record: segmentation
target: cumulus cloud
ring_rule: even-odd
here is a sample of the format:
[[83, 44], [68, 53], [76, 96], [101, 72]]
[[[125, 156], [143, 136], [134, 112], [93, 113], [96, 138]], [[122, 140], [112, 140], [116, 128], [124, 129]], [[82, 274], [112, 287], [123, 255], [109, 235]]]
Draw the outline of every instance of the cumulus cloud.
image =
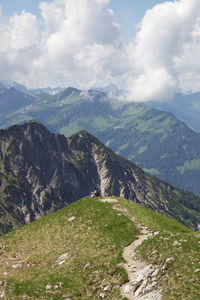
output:
[[56, 0], [49, 3], [43, 2], [40, 4], [41, 16], [40, 20], [30, 13], [23, 11], [20, 15], [16, 14], [10, 18], [8, 22], [1, 22], [0, 31], [1, 38], [0, 51], [0, 60], [2, 73], [1, 76], [19, 80], [28, 86], [33, 85], [73, 85], [78, 87], [87, 88], [93, 85], [104, 84], [103, 79], [110, 79], [110, 69], [103, 75], [104, 69], [110, 57], [116, 52], [118, 52], [120, 26], [114, 22], [114, 14], [112, 10], [106, 8], [109, 0], [84, 0], [80, 1], [68, 0]]
[[10, 78], [25, 84], [29, 87], [56, 86], [73, 86], [84, 89], [115, 84], [126, 90], [127, 99], [137, 101], [159, 100], [164, 101], [172, 97], [178, 87], [187, 90], [191, 89], [195, 91], [200, 89], [200, 77], [199, 72], [200, 62], [199, 58], [200, 42], [200, 0], [182, 0], [160, 4], [147, 11], [139, 26], [138, 33], [129, 44], [123, 43], [120, 38], [121, 26], [115, 22], [114, 12], [107, 7], [109, 0], [54, 0], [53, 2], [40, 2], [40, 18], [24, 10], [20, 15], [16, 14], [5, 22], [0, 6], [0, 77], [4, 79]]
[[29, 66], [31, 70], [32, 60], [37, 57], [38, 53], [38, 49], [39, 35], [39, 29], [37, 21], [35, 16], [27, 12], [23, 11], [20, 16], [16, 15], [12, 16], [9, 20], [9, 22], [3, 23], [0, 24], [0, 34], [1, 38], [0, 47], [0, 62], [1, 78], [5, 79], [13, 77], [14, 78], [18, 78], [18, 74], [20, 78], [22, 78], [30, 73]]
[[[199, 34], [196, 38], [194, 32], [199, 32], [200, 0], [179, 0], [181, 1], [168, 2], [158, 5], [146, 13], [140, 25], [140, 29], [136, 36], [135, 40], [128, 46], [127, 51], [130, 56], [133, 71], [129, 75], [128, 86], [126, 87], [134, 99], [138, 99], [143, 101], [154, 100], [166, 100], [172, 97], [177, 87], [181, 87], [183, 90], [186, 83], [181, 70], [184, 70], [184, 76], [187, 75], [187, 69], [194, 80], [195, 74], [199, 69], [195, 67], [195, 61], [199, 61], [199, 53], [198, 49], [200, 45]], [[190, 88], [194, 89], [195, 82], [192, 80], [193, 84]], [[187, 55], [189, 59], [185, 60]], [[133, 78], [133, 84], [130, 83]], [[193, 57], [190, 56], [193, 52]], [[194, 63], [192, 66], [192, 60]]]

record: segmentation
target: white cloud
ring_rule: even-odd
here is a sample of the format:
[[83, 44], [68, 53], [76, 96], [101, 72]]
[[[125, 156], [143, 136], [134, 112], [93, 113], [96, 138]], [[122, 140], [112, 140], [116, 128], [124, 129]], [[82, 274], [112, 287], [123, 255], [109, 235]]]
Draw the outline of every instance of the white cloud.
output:
[[30, 71], [33, 59], [38, 55], [38, 43], [40, 39], [38, 23], [37, 22], [36, 17], [29, 13], [23, 11], [20, 16], [16, 15], [12, 16], [6, 24], [3, 20], [0, 24], [0, 34], [1, 38], [0, 49], [0, 62], [1, 78], [5, 79], [13, 77], [17, 80], [19, 78], [23, 80], [23, 77], [28, 75]]
[[[1, 24], [0, 32], [2, 42], [0, 46], [0, 56], [5, 71], [7, 67], [6, 77], [19, 80], [28, 86], [33, 85], [37, 86], [48, 85], [72, 85], [83, 88], [88, 88], [94, 85], [106, 84], [104, 80], [111, 80], [112, 67], [109, 59], [117, 53], [120, 45], [119, 38], [120, 26], [114, 22], [114, 12], [106, 7], [110, 0], [83, 0], [79, 1], [69, 0], [55, 0], [50, 3], [44, 2], [40, 3], [41, 19], [39, 20], [33, 15], [24, 11], [19, 15], [14, 15], [7, 23]], [[106, 66], [108, 63], [111, 69]]]
[[0, 22], [2, 20], [3, 14], [2, 8], [0, 4]]
[[124, 44], [120, 39], [120, 25], [116, 24], [114, 12], [107, 8], [109, 0], [55, 0], [49, 3], [43, 1], [40, 5], [41, 15], [40, 20], [30, 13], [24, 11], [19, 15], [15, 14], [8, 21], [4, 21], [0, 6], [0, 62], [1, 78], [11, 78], [28, 86], [73, 86], [85, 89], [95, 86], [106, 86], [110, 84], [116, 84], [127, 90], [128, 99], [137, 101], [160, 100], [164, 101], [172, 97], [177, 87], [187, 90], [191, 89], [196, 90], [200, 89], [200, 61], [199, 57], [200, 51], [200, 0], [181, 0], [157, 5], [146, 13], [140, 25], [136, 37], [128, 44]]
[[[194, 44], [194, 27], [198, 32], [200, 28], [198, 21], [198, 16], [200, 16], [200, 0], [179, 0], [181, 1], [168, 2], [158, 5], [146, 13], [140, 25], [140, 29], [134, 41], [128, 46], [127, 51], [132, 61], [132, 70], [129, 75], [128, 85], [126, 87], [129, 91], [131, 96], [136, 100], [142, 101], [155, 100], [163, 100], [170, 99], [178, 86], [184, 89], [185, 81], [181, 69], [185, 68], [185, 72], [193, 73], [195, 66], [195, 62], [199, 61], [199, 50], [200, 44], [199, 37]], [[186, 61], [186, 55], [190, 56]], [[191, 59], [192, 51], [194, 55]], [[192, 65], [192, 60], [194, 64]]]

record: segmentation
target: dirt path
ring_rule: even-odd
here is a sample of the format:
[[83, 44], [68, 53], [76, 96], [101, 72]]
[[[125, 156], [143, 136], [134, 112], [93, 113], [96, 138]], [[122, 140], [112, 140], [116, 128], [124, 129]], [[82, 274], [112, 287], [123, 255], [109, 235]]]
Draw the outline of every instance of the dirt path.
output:
[[136, 226], [140, 231], [140, 234], [136, 240], [124, 249], [123, 254], [124, 260], [125, 258], [126, 263], [120, 265], [126, 269], [126, 271], [129, 279], [127, 283], [121, 287], [121, 293], [122, 297], [125, 297], [130, 300], [160, 300], [162, 297], [161, 289], [158, 289], [156, 276], [158, 275], [158, 269], [153, 268], [153, 266], [145, 263], [136, 258], [136, 254], [135, 251], [138, 246], [142, 244], [143, 241], [159, 233], [156, 232], [152, 232], [149, 228], [141, 226], [136, 219], [132, 216], [130, 214], [126, 209], [122, 209], [117, 199], [106, 198], [100, 200], [103, 202], [107, 202], [112, 203], [114, 209], [119, 211], [130, 218], [134, 222]]

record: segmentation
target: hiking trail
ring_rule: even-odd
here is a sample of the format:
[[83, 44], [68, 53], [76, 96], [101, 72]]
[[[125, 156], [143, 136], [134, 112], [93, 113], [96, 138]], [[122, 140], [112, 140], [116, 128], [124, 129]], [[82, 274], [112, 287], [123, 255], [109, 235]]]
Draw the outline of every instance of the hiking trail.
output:
[[162, 290], [158, 287], [157, 278], [156, 278], [160, 269], [156, 269], [151, 265], [149, 265], [144, 262], [139, 260], [136, 255], [135, 251], [138, 246], [142, 244], [142, 242], [151, 237], [158, 234], [160, 232], [153, 232], [147, 227], [142, 226], [128, 211], [127, 209], [121, 208], [120, 204], [117, 199], [113, 198], [105, 198], [99, 200], [103, 202], [108, 202], [112, 204], [112, 208], [119, 211], [131, 219], [140, 232], [136, 239], [131, 244], [124, 248], [123, 253], [123, 257], [126, 262], [119, 265], [124, 267], [127, 273], [128, 277], [128, 282], [121, 287], [121, 293], [122, 297], [125, 297], [130, 300], [160, 300], [162, 297]]

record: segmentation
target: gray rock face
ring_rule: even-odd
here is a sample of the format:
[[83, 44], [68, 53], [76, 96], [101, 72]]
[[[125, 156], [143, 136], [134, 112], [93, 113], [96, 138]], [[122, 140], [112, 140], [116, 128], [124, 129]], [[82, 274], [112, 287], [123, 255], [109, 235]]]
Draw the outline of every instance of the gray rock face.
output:
[[[34, 121], [28, 123], [23, 125], [16, 125], [6, 130], [0, 130], [0, 213], [5, 218], [0, 220], [0, 233], [4, 233], [17, 227], [63, 207], [87, 195], [96, 187], [101, 191], [102, 195], [111, 195], [124, 197], [132, 201], [143, 204], [150, 208], [159, 212], [180, 219], [174, 213], [173, 207], [178, 205], [179, 208], [185, 212], [185, 205], [192, 202], [195, 210], [196, 223], [200, 222], [200, 205], [195, 205], [200, 202], [200, 198], [175, 189], [171, 186], [163, 182], [144, 173], [140, 168], [124, 159], [121, 158], [88, 133], [84, 131], [78, 133], [69, 138], [67, 138], [60, 134], [52, 134], [42, 125]], [[187, 220], [191, 221], [189, 210]]]

